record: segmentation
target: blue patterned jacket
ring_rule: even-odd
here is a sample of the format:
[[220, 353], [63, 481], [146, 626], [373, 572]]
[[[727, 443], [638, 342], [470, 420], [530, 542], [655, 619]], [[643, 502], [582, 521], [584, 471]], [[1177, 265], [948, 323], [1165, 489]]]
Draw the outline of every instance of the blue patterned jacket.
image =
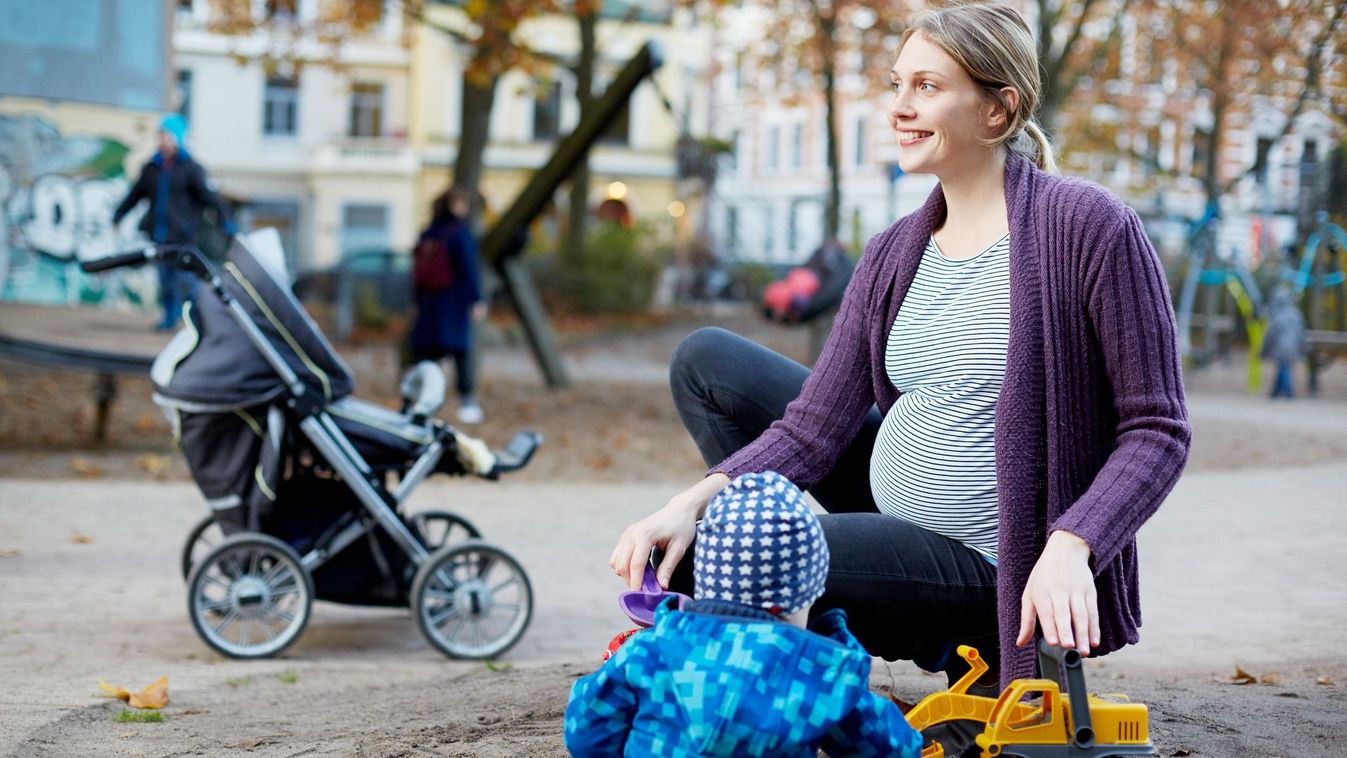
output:
[[917, 758], [923, 738], [909, 726], [894, 704], [868, 689], [871, 658], [846, 628], [844, 611], [833, 609], [816, 618], [809, 632], [777, 620], [769, 614], [739, 604], [701, 600], [678, 612], [667, 604], [657, 610], [654, 627], [630, 638], [601, 669], [575, 682], [565, 717], [565, 742], [573, 756], [816, 756], [820, 748], [832, 756], [890, 756]]

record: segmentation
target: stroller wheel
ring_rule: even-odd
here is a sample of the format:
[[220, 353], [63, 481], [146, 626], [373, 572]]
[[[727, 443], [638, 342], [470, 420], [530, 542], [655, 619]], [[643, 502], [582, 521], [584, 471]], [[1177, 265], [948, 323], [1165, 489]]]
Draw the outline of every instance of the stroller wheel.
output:
[[217, 545], [225, 539], [225, 535], [215, 520], [213, 516], [206, 516], [192, 528], [184, 545], [181, 558], [181, 569], [184, 580], [189, 576], [191, 570], [195, 563]]
[[477, 541], [440, 548], [419, 567], [411, 591], [411, 605], [421, 630], [431, 644], [451, 658], [486, 659], [497, 657], [516, 643], [530, 622], [532, 610], [532, 591], [527, 576], [516, 560], [502, 549]]
[[257, 658], [275, 655], [293, 643], [305, 628], [310, 615], [314, 592], [312, 578], [293, 549], [274, 537], [255, 533], [236, 535], [225, 540], [195, 563], [188, 580], [188, 603], [191, 620], [201, 638], [216, 651], [233, 658]]
[[437, 510], [414, 514], [408, 522], [414, 534], [418, 536], [425, 547], [432, 552], [452, 542], [479, 539], [482, 533], [468, 520], [451, 512]]

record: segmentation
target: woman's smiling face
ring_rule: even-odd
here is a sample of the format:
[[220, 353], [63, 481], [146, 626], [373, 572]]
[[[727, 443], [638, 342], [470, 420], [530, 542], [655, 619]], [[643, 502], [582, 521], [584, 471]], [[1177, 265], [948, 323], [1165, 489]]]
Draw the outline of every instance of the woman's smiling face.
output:
[[991, 128], [999, 119], [977, 85], [963, 68], [945, 51], [918, 33], [909, 38], [903, 46], [891, 72], [893, 92], [889, 106], [889, 123], [900, 144], [899, 164], [906, 173], [941, 174], [982, 163], [990, 149], [980, 141], [990, 135]]

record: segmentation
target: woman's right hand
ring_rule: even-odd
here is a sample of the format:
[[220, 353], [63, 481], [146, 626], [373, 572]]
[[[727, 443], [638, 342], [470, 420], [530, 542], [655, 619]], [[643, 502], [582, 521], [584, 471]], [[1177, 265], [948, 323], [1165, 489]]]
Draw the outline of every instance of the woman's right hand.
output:
[[618, 576], [626, 580], [630, 589], [634, 591], [640, 588], [652, 548], [659, 547], [663, 552], [657, 575], [660, 586], [667, 589], [674, 569], [685, 555], [695, 536], [695, 524], [711, 498], [729, 484], [730, 479], [722, 473], [713, 473], [694, 486], [676, 495], [661, 509], [624, 530], [610, 558], [610, 566]]

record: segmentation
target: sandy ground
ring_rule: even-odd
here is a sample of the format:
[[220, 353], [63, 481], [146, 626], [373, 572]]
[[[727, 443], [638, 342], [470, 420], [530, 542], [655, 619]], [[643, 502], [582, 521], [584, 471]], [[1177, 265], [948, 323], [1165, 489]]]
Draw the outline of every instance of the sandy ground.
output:
[[[124, 382], [108, 446], [88, 449], [87, 377], [0, 363], [0, 670], [0, 755], [563, 755], [560, 720], [571, 681], [594, 668], [606, 639], [627, 626], [614, 601], [619, 587], [605, 563], [620, 527], [651, 510], [699, 474], [701, 465], [668, 403], [662, 368], [686, 321], [652, 331], [563, 334], [576, 389], [543, 393], [525, 354], [504, 340], [487, 349], [483, 438], [500, 444], [520, 425], [541, 430], [549, 438], [534, 467], [501, 483], [432, 479], [413, 496], [411, 510], [450, 507], [475, 521], [489, 539], [516, 554], [532, 579], [536, 607], [531, 629], [497, 668], [443, 659], [422, 640], [407, 612], [317, 604], [306, 635], [278, 660], [231, 662], [212, 653], [192, 631], [176, 563], [182, 539], [205, 509], [170, 446], [143, 384]], [[1143, 644], [1089, 665], [1091, 690], [1124, 693], [1150, 706], [1152, 737], [1161, 756], [1339, 756], [1347, 743], [1347, 589], [1336, 570], [1347, 547], [1347, 388], [1340, 365], [1326, 375], [1324, 399], [1278, 404], [1239, 395], [1241, 368], [1235, 364], [1188, 378], [1196, 437], [1192, 464], [1170, 501], [1140, 532], [1146, 619]], [[95, 697], [99, 678], [138, 688], [167, 673], [172, 700], [162, 724], [116, 723], [121, 704]], [[390, 400], [392, 357], [385, 348], [349, 350], [364, 396]], [[911, 701], [939, 688], [943, 680], [877, 659], [872, 684]], [[757, 338], [802, 358], [803, 334], [740, 321]], [[1243, 686], [1230, 683], [1237, 664], [1263, 681]]]

